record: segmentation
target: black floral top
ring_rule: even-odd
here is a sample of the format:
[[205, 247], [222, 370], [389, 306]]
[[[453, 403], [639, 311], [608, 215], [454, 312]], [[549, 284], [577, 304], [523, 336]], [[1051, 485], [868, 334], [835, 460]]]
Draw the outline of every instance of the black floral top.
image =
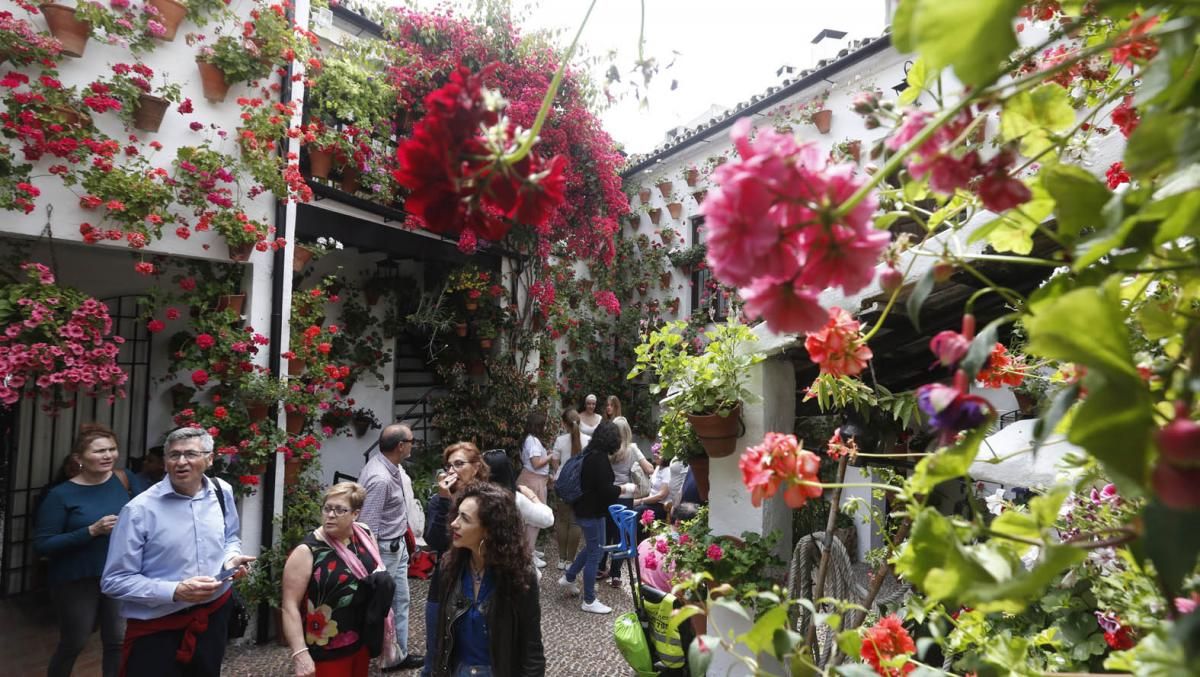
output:
[[[330, 545], [310, 534], [301, 542], [313, 552], [313, 572], [308, 584], [304, 620], [305, 640], [314, 661], [333, 660], [355, 653], [361, 645], [367, 598], [359, 581]], [[377, 565], [369, 551], [358, 542], [357, 536], [353, 536], [346, 549], [358, 556], [368, 572], [374, 570]]]

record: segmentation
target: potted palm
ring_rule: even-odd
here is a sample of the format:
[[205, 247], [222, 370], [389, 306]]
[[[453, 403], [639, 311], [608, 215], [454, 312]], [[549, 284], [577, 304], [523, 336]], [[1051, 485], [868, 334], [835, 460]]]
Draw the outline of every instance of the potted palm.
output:
[[651, 394], [665, 394], [664, 406], [684, 414], [710, 457], [724, 457], [734, 453], [739, 432], [743, 402], [752, 400], [755, 396], [747, 387], [751, 367], [763, 357], [745, 350], [756, 339], [748, 327], [731, 319], [708, 334], [710, 340], [700, 353], [696, 352], [687, 336], [688, 326], [686, 322], [674, 321], [651, 333], [635, 350], [636, 362], [628, 377], [633, 379], [646, 370], [653, 370], [658, 380], [650, 385]]

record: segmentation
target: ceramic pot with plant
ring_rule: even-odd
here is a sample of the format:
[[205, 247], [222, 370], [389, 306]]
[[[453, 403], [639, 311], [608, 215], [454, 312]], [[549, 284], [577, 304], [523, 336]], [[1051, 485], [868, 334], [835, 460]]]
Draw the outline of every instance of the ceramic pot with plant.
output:
[[648, 188], [641, 188], [638, 192], [639, 199], [641, 204], [645, 205], [649, 203], [651, 198], [651, 190]]
[[671, 215], [672, 219], [678, 221], [682, 213], [683, 206], [681, 202], [675, 201], [668, 204], [667, 207]]
[[142, 63], [118, 63], [111, 66], [113, 73], [112, 77], [100, 80], [97, 83], [107, 87], [110, 95], [123, 103], [119, 114], [126, 123], [144, 131], [157, 132], [169, 105], [181, 101], [181, 88], [179, 84], [170, 82], [168, 77], [157, 87], [153, 87], [154, 70]]
[[699, 181], [700, 173], [699, 169], [695, 167], [689, 167], [684, 170], [684, 175], [685, 181], [689, 187], [694, 187], [697, 183]]
[[147, 0], [147, 4], [157, 10], [159, 19], [164, 30], [157, 38], [164, 41], [174, 41], [178, 28], [188, 13], [188, 6], [175, 0]]
[[663, 198], [668, 199], [672, 192], [673, 182], [664, 180], [656, 184]]
[[661, 220], [662, 208], [651, 208], [648, 212], [652, 224], [658, 226]]
[[40, 9], [46, 20], [50, 32], [61, 44], [61, 53], [76, 58], [82, 57], [92, 30], [91, 24], [77, 17], [75, 8], [50, 2], [40, 5]]

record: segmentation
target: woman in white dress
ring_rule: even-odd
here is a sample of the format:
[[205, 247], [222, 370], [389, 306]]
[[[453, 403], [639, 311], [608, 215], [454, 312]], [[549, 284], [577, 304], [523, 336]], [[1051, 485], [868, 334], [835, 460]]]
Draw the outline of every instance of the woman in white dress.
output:
[[598, 399], [595, 394], [589, 394], [585, 399], [583, 411], [579, 413], [581, 435], [582, 434], [590, 437], [599, 423], [605, 419], [596, 411]]
[[[532, 412], [527, 417], [521, 455], [522, 469], [517, 481], [517, 487], [527, 487], [541, 503], [545, 504], [547, 499], [551, 457], [541, 440], [546, 431], [546, 414], [539, 412]], [[527, 542], [535, 564], [539, 569], [547, 564], [536, 554], [536, 542], [540, 528], [527, 523], [526, 528]]]

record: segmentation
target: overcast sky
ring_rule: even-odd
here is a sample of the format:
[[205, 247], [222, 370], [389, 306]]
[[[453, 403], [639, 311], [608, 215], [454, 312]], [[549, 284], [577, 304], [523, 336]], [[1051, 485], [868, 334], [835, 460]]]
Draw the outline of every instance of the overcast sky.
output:
[[[607, 131], [632, 154], [646, 152], [661, 142], [667, 129], [691, 122], [714, 104], [730, 108], [777, 82], [776, 70], [785, 63], [804, 68], [821, 58], [833, 56], [848, 40], [881, 34], [885, 25], [886, 0], [646, 0], [646, 57], [655, 57], [662, 67], [674, 59], [672, 68], [660, 70], [651, 83], [647, 108], [628, 95], [600, 114]], [[641, 84], [641, 75], [630, 72], [635, 66], [641, 0], [598, 0], [581, 40], [590, 56], [603, 56], [614, 49], [626, 92], [631, 78]], [[513, 0], [519, 15], [526, 15], [522, 25], [532, 29], [562, 29], [560, 42], [565, 48], [586, 11], [590, 0], [543, 0], [536, 4], [523, 0]], [[848, 32], [843, 41], [826, 40], [815, 46], [811, 41], [824, 27]], [[603, 68], [598, 69], [593, 78], [602, 83]], [[418, 0], [417, 5], [430, 6], [438, 3]]]

